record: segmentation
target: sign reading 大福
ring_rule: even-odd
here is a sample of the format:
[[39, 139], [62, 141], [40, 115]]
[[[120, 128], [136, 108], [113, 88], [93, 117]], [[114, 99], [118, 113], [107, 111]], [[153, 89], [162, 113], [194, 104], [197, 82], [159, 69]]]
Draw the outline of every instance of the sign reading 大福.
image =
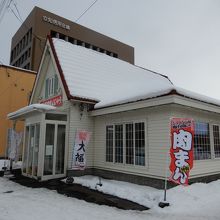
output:
[[56, 26], [58, 26], [64, 29], [69, 30], [70, 30], [70, 26], [65, 24], [65, 23], [62, 22], [52, 18], [45, 16], [42, 17], [43, 21], [47, 22]]
[[72, 168], [74, 169], [78, 169], [82, 170], [85, 169], [86, 165], [86, 149], [88, 145], [88, 143], [90, 139], [91, 133], [87, 131], [81, 130], [77, 130], [75, 140], [73, 151], [73, 155], [72, 162], [73, 160]]
[[188, 183], [189, 173], [193, 166], [193, 151], [194, 129], [194, 123], [192, 119], [186, 118], [173, 118], [171, 121], [171, 143], [170, 154], [171, 158], [170, 167], [171, 175], [169, 179], [177, 184], [188, 185]]

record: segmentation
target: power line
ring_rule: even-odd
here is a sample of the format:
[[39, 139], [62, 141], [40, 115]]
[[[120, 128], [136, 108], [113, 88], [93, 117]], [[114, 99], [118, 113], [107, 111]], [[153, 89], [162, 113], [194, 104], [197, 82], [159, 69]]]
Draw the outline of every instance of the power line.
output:
[[7, 9], [8, 9], [10, 5], [12, 0], [3, 0], [0, 5], [0, 22], [1, 22]]
[[89, 9], [99, 0], [95, 0], [82, 14], [74, 21], [77, 22]]
[[11, 11], [14, 15], [19, 21], [19, 22], [23, 23], [21, 19], [19, 18], [11, 7], [9, 7]]
[[[28, 32], [29, 30], [29, 28], [23, 20], [20, 13], [18, 8], [14, 0], [10, 0], [12, 3], [13, 1], [13, 4], [16, 10], [17, 14], [15, 12], [11, 6], [10, 4], [9, 7], [11, 11], [16, 18], [21, 24], [22, 25], [27, 29]], [[42, 39], [39, 37], [32, 31], [33, 36], [37, 39], [39, 40], [39, 47], [41, 51], [43, 51], [42, 44], [41, 44], [43, 39]]]
[[18, 15], [21, 20], [22, 22], [23, 20], [17, 7], [16, 3], [13, 1], [13, 4], [16, 10]]
[[[25, 23], [22, 18], [18, 9], [18, 8], [14, 2], [14, 0], [12, 0], [13, 2], [13, 4], [15, 7], [18, 15], [16, 15], [16, 14], [12, 8], [11, 7], [11, 6], [8, 7], [12, 10], [11, 11], [18, 20], [20, 23], [21, 21], [22, 26], [23, 24], [24, 26], [28, 31], [29, 29], [29, 28]], [[43, 40], [41, 39], [34, 33], [32, 33], [39, 41]]]

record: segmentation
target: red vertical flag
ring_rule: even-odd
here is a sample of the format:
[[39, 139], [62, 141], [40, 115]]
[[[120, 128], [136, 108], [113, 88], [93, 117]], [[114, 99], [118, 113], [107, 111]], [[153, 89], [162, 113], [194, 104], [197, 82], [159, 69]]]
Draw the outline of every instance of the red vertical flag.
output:
[[170, 167], [171, 175], [169, 179], [169, 180], [174, 182], [178, 184], [187, 185], [188, 185], [188, 183], [189, 173], [193, 166], [193, 156], [194, 134], [194, 123], [192, 119], [188, 118], [172, 118], [171, 121], [171, 143], [170, 154], [171, 158]]

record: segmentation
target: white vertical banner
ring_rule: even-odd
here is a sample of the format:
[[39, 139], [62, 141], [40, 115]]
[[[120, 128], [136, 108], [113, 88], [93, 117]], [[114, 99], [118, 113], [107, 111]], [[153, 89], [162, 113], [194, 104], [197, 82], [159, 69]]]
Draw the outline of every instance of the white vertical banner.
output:
[[90, 132], [83, 130], [77, 130], [76, 134], [75, 141], [73, 148], [72, 166], [72, 169], [76, 169], [81, 170], [85, 169], [86, 165], [86, 153], [88, 144], [91, 136], [91, 132]]
[[14, 130], [15, 129], [10, 129], [8, 132], [8, 157], [13, 160], [17, 160], [19, 155], [18, 156], [19, 152], [19, 147], [21, 143], [23, 134], [22, 132], [19, 133]]

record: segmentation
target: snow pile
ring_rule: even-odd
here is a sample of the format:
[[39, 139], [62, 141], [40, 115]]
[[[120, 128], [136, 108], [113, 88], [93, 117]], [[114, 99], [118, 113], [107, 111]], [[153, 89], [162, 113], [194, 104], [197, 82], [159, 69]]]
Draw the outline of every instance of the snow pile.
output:
[[172, 213], [179, 216], [184, 215], [200, 216], [201, 218], [208, 219], [220, 219], [220, 211], [219, 207], [220, 197], [220, 180], [218, 180], [208, 184], [202, 183], [196, 183], [191, 185], [187, 187], [179, 186], [172, 189], [168, 190], [168, 199], [171, 205], [171, 206], [163, 210], [156, 210], [164, 213]]
[[74, 177], [74, 182], [90, 188], [92, 189], [96, 189], [102, 192], [113, 195], [133, 201], [152, 209], [147, 212], [155, 216], [163, 214], [164, 216], [172, 214], [172, 216], [180, 216], [179, 220], [184, 219], [183, 216], [198, 217], [198, 219], [207, 219], [205, 218], [214, 219], [220, 219], [220, 209], [218, 208], [220, 200], [220, 180], [212, 182], [208, 184], [202, 183], [196, 183], [186, 187], [182, 186], [178, 186], [174, 188], [168, 190], [167, 195], [167, 199], [171, 206], [162, 209], [158, 207], [158, 203], [163, 200], [163, 190], [159, 190], [151, 187], [138, 185], [120, 181], [102, 179], [102, 186], [95, 185], [99, 182], [98, 177], [90, 176], [84, 176], [82, 177]]
[[101, 192], [108, 194], [109, 194], [133, 201], [140, 204], [148, 207], [151, 208], [155, 205], [157, 205], [157, 201], [159, 201], [161, 194], [160, 190], [151, 187], [143, 186], [126, 182], [111, 180], [101, 179], [102, 186], [96, 185], [99, 181], [98, 177], [94, 176], [91, 176], [87, 175], [89, 176], [75, 177], [74, 178], [74, 183], [77, 183], [92, 189], [96, 189]]
[[9, 168], [10, 166], [10, 161], [9, 160], [1, 159], [0, 160], [0, 171], [4, 168], [2, 167], [6, 167]]
[[[3, 167], [7, 167], [8, 171], [10, 168], [10, 160], [4, 159], [0, 159], [0, 171], [1, 171]], [[15, 161], [17, 162], [13, 161], [12, 165], [12, 169], [21, 169], [22, 165], [22, 161]]]
[[[61, 219], [66, 220], [72, 219], [77, 220], [113, 220], [144, 220], [142, 219], [157, 220], [215, 220], [220, 219], [219, 215], [220, 215], [219, 203], [220, 199], [220, 180], [207, 184], [201, 183], [197, 183], [187, 187], [179, 186], [167, 191], [167, 198], [171, 205], [163, 209], [158, 207], [158, 202], [163, 198], [163, 190], [158, 190], [151, 187], [137, 185], [118, 181], [102, 180], [103, 186], [97, 189], [132, 200], [146, 205], [150, 205], [151, 209], [146, 211], [126, 211], [111, 207], [97, 205], [73, 198], [71, 198], [43, 188], [35, 189], [22, 186], [10, 181], [5, 178], [0, 178], [0, 204], [1, 220], [21, 220], [38, 220], [40, 219], [55, 220]], [[98, 182], [98, 177], [85, 176], [83, 177], [74, 177], [75, 181], [89, 187], [94, 188]]]

